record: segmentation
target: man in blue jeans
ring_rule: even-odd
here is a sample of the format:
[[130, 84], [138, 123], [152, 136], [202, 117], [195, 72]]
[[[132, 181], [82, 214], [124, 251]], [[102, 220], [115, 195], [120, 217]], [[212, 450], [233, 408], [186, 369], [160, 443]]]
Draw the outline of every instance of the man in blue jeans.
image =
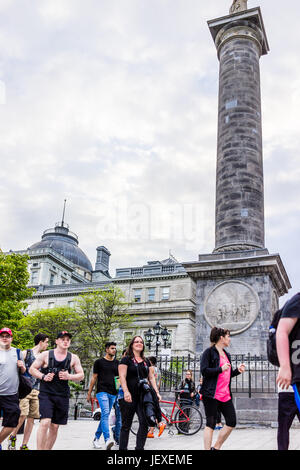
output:
[[93, 444], [95, 448], [100, 448], [100, 438], [103, 433], [106, 449], [108, 450], [112, 449], [114, 442], [110, 437], [109, 420], [110, 413], [116, 399], [117, 393], [115, 377], [118, 377], [118, 369], [119, 361], [115, 360], [116, 350], [116, 342], [108, 342], [105, 346], [105, 356], [102, 358], [95, 361], [93, 369], [93, 375], [91, 380], [87, 397], [87, 401], [91, 403], [91, 395], [96, 383], [96, 395], [101, 411], [101, 419], [94, 438]]

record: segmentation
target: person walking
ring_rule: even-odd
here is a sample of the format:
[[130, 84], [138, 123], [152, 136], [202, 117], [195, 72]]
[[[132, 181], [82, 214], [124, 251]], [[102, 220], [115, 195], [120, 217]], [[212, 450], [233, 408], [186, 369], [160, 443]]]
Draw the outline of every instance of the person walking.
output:
[[[117, 395], [116, 399], [114, 403], [115, 415], [115, 423], [112, 427], [112, 431], [116, 447], [119, 447], [120, 434], [122, 423], [121, 412], [120, 408], [119, 401], [120, 400], [124, 398], [124, 393], [120, 384], [120, 380], [118, 380], [119, 386]], [[122, 357], [124, 357], [126, 353], [127, 349], [126, 347], [122, 352]]]
[[95, 361], [93, 369], [93, 375], [90, 383], [87, 397], [87, 401], [91, 403], [91, 397], [95, 384], [97, 383], [96, 397], [101, 409], [101, 419], [94, 437], [93, 444], [95, 448], [101, 448], [100, 439], [102, 433], [105, 441], [106, 450], [110, 450], [114, 446], [114, 441], [110, 438], [109, 421], [109, 417], [117, 395], [116, 381], [118, 377], [118, 369], [119, 361], [115, 359], [116, 353], [116, 342], [107, 342], [105, 345], [105, 356], [102, 358]]
[[[78, 356], [69, 352], [72, 335], [66, 331], [62, 331], [58, 333], [56, 340], [56, 349], [42, 352], [34, 361], [29, 370], [30, 374], [40, 380], [39, 406], [41, 419], [37, 433], [37, 450], [51, 450], [56, 442], [59, 426], [67, 424], [68, 418], [70, 393], [69, 380], [80, 382], [84, 377], [84, 373]], [[74, 370], [73, 374], [70, 373]]]
[[295, 401], [294, 390], [292, 386], [289, 386], [287, 390], [278, 386], [278, 421], [277, 438], [277, 442], [278, 450], [289, 450], [290, 434], [290, 429], [296, 415], [300, 423], [300, 412]]
[[8, 328], [5, 327], [0, 330], [0, 416], [3, 412], [2, 428], [0, 432], [0, 450], [2, 450], [2, 443], [11, 433], [18, 424], [20, 414], [18, 388], [19, 388], [19, 370], [23, 375], [26, 371], [26, 368], [22, 360], [18, 360], [17, 349], [11, 346], [13, 339], [12, 331]]
[[[126, 356], [121, 359], [119, 366], [119, 374], [121, 386], [125, 397], [119, 401], [121, 411], [122, 421], [119, 450], [127, 450], [130, 430], [135, 413], [137, 413], [139, 422], [139, 427], [136, 439], [136, 450], [143, 450], [146, 442], [148, 430], [148, 424], [146, 418], [142, 399], [143, 397], [143, 387], [146, 383], [150, 383], [160, 402], [161, 399], [154, 376], [154, 371], [149, 360], [145, 358], [144, 353], [145, 346], [143, 338], [139, 336], [135, 336], [131, 341], [127, 350]], [[159, 417], [159, 427], [162, 425]]]
[[28, 450], [28, 444], [32, 431], [34, 423], [34, 419], [40, 419], [39, 406], [39, 402], [38, 398], [39, 394], [39, 380], [29, 375], [29, 369], [36, 358], [40, 353], [48, 349], [49, 339], [47, 335], [39, 332], [34, 338], [34, 342], [35, 346], [33, 348], [22, 351], [22, 355], [26, 369], [26, 375], [30, 377], [33, 389], [25, 398], [20, 400], [19, 404], [21, 413], [18, 424], [9, 437], [9, 450], [16, 450], [17, 433], [23, 425], [26, 419], [26, 423], [24, 431], [23, 440], [20, 450]]
[[[161, 373], [157, 365], [157, 360], [155, 356], [152, 356], [148, 358], [152, 367], [153, 367], [154, 372], [154, 376], [158, 390], [160, 390], [161, 380]], [[147, 435], [147, 438], [154, 438], [154, 427], [150, 427], [149, 431]], [[161, 426], [160, 426], [159, 430], [158, 437], [160, 437], [164, 430], [166, 426], [165, 424]]]
[[[276, 345], [278, 358], [280, 366], [276, 380], [279, 388], [278, 415], [278, 432], [277, 436], [278, 450], [288, 450], [289, 444], [289, 431], [295, 415], [300, 421], [300, 413], [295, 400], [295, 392], [300, 392], [300, 364], [299, 355], [300, 333], [300, 293], [297, 293], [284, 304], [277, 327], [276, 338]], [[296, 390], [292, 387], [295, 386]]]
[[[203, 379], [201, 390], [206, 417], [206, 426], [204, 430], [204, 446], [205, 450], [219, 450], [236, 425], [236, 414], [232, 399], [231, 388], [231, 379], [245, 371], [245, 365], [241, 364], [237, 369], [233, 370], [231, 363], [231, 355], [224, 349], [230, 346], [230, 330], [215, 327], [211, 329], [210, 340], [212, 345], [204, 351], [201, 360], [201, 372]], [[213, 433], [218, 419], [218, 409], [225, 418], [225, 425], [218, 435], [216, 442], [212, 448]]]

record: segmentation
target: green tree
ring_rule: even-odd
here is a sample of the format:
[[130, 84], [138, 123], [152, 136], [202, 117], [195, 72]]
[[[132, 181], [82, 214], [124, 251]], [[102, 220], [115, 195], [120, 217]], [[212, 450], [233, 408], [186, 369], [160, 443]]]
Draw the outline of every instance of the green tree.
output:
[[86, 366], [90, 364], [91, 360], [99, 356], [104, 354], [105, 348], [105, 343], [116, 338], [116, 331], [123, 328], [127, 327], [132, 324], [134, 317], [128, 311], [129, 303], [125, 301], [125, 297], [123, 291], [117, 287], [110, 285], [106, 290], [96, 290], [83, 295], [77, 299], [77, 303], [76, 310], [80, 318], [81, 331], [79, 333], [79, 342], [81, 346], [81, 359]]
[[[33, 311], [21, 320], [21, 326], [25, 331], [29, 331], [33, 337], [40, 332], [49, 335], [50, 344], [55, 345], [55, 340], [58, 332], [66, 330], [72, 334], [72, 345], [77, 343], [76, 338], [80, 329], [80, 319], [75, 309], [68, 307], [62, 306], [49, 309], [44, 309]], [[74, 350], [73, 346], [71, 350]]]
[[27, 287], [29, 281], [28, 264], [28, 256], [13, 253], [5, 254], [0, 251], [0, 327], [10, 327], [14, 333], [14, 338], [17, 343], [17, 338], [19, 327], [19, 323], [23, 316], [23, 313], [28, 305], [26, 299], [30, 298], [34, 292], [34, 289]]

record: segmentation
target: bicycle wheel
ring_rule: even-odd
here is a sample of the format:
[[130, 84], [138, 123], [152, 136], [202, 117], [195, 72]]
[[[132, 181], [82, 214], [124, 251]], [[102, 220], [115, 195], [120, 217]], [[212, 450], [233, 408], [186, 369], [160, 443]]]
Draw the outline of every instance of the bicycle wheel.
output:
[[201, 429], [203, 422], [203, 418], [201, 413], [199, 409], [193, 406], [189, 405], [185, 405], [180, 409], [177, 412], [175, 416], [175, 425], [178, 431], [179, 432], [186, 435], [193, 435], [197, 433]]

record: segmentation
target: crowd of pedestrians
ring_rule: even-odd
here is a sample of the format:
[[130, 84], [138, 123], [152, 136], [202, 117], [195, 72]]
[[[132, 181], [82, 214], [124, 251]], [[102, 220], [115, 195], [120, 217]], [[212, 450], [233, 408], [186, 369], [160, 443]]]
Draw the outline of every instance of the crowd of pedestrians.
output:
[[[3, 442], [7, 440], [7, 449], [12, 450], [17, 448], [18, 433], [23, 426], [23, 439], [19, 447], [21, 451], [30, 449], [29, 442], [35, 419], [39, 419], [37, 434], [37, 450], [52, 450], [57, 438], [59, 427], [67, 424], [69, 411], [70, 388], [69, 381], [81, 382], [84, 378], [84, 373], [78, 356], [69, 351], [72, 335], [66, 331], [58, 332], [56, 340], [56, 348], [48, 350], [49, 337], [41, 332], [35, 336], [33, 348], [21, 352], [12, 346], [13, 334], [9, 328], [3, 327], [0, 331], [0, 416], [2, 416], [2, 428], [0, 432], [0, 450], [2, 450]], [[158, 427], [160, 437], [166, 426], [162, 421], [160, 406], [161, 396], [159, 391], [161, 378], [155, 357], [145, 358], [145, 343], [141, 336], [134, 336], [126, 349], [123, 350], [121, 360], [116, 359], [117, 347], [115, 342], [108, 342], [105, 346], [105, 355], [95, 361], [86, 400], [92, 404], [94, 388], [101, 413], [101, 418], [93, 439], [93, 448], [100, 449], [100, 437], [103, 436], [106, 450], [114, 449], [127, 450], [130, 432], [135, 414], [138, 418], [139, 426], [136, 438], [135, 450], [143, 450], [147, 439], [154, 437], [154, 428]], [[180, 386], [180, 404], [199, 404], [202, 399], [206, 418], [206, 423], [203, 435], [205, 450], [220, 450], [223, 444], [236, 426], [236, 415], [231, 392], [231, 379], [245, 371], [245, 365], [241, 364], [234, 370], [228, 350], [230, 343], [230, 330], [214, 327], [210, 334], [211, 345], [203, 353], [201, 359], [201, 376], [197, 386], [194, 380], [192, 370], [187, 370]], [[300, 338], [300, 293], [292, 297], [280, 311], [280, 317], [277, 328], [276, 339], [279, 368], [277, 380], [279, 394], [278, 405], [278, 425], [277, 442], [279, 450], [287, 450], [289, 446], [289, 433], [293, 420], [297, 416], [300, 422], [300, 356], [299, 352]], [[27, 377], [31, 384], [29, 394], [19, 401], [19, 393], [22, 375]], [[115, 417], [112, 429], [110, 419], [113, 408]], [[217, 438], [213, 444], [213, 435], [215, 430], [219, 431]], [[221, 425], [223, 416], [225, 424]]]

